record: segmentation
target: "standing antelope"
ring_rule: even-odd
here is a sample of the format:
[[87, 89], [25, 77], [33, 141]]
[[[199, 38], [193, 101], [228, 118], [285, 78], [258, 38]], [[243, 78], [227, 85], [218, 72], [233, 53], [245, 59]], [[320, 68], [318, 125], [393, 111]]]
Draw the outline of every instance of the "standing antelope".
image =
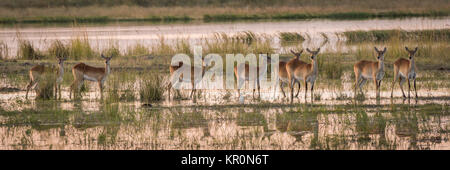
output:
[[[289, 84], [290, 81], [289, 78], [286, 66], [287, 62], [283, 61], [280, 61], [279, 64], [279, 82], [276, 83], [280, 83], [279, 86], [282, 92], [284, 97], [286, 97], [285, 93], [283, 89], [283, 84]], [[300, 57], [303, 51], [302, 49], [300, 52], [295, 52], [291, 50], [290, 52], [295, 55], [295, 59], [300, 60]], [[295, 96], [295, 97], [299, 97], [298, 96], [300, 89], [300, 82], [296, 80], [295, 81], [297, 84], [298, 82], [298, 90]]]
[[314, 84], [316, 79], [318, 75], [318, 69], [317, 56], [320, 51], [320, 47], [315, 51], [311, 51], [308, 47], [307, 50], [311, 55], [310, 60], [311, 58], [311, 64], [309, 64], [298, 59], [298, 57], [290, 60], [286, 65], [286, 69], [288, 74], [289, 84], [289, 86], [291, 90], [291, 104], [293, 101], [294, 85], [295, 81], [298, 81], [303, 80], [305, 87], [305, 98], [306, 98], [308, 87], [308, 82], [311, 83], [311, 99], [313, 99], [313, 94]]
[[[202, 79], [194, 76], [195, 74], [194, 70], [197, 69], [201, 69], [196, 67], [192, 65], [191, 68], [191, 83], [192, 87], [191, 91], [190, 96], [189, 98], [193, 98], [193, 96], [196, 91], [196, 87], [195, 85]], [[170, 92], [172, 88], [172, 82], [171, 84], [172, 76], [174, 76], [174, 73], [183, 66], [183, 62], [179, 62], [179, 65], [177, 66], [173, 66], [171, 65], [169, 66], [170, 76], [168, 87], [168, 98], [170, 101]], [[201, 71], [202, 69], [202, 76], [200, 77], [203, 77], [205, 73], [205, 69], [206, 67], [203, 59], [202, 61], [202, 66]], [[183, 78], [183, 75], [180, 76], [180, 82]], [[179, 94], [179, 91], [178, 92]]]
[[[259, 67], [255, 66], [250, 66], [249, 64], [245, 63], [244, 70], [244, 72], [242, 71], [238, 71], [238, 68], [240, 67], [236, 66], [234, 68], [234, 72], [236, 79], [236, 84], [238, 84], [237, 90], [238, 92], [238, 97], [239, 99], [241, 95], [240, 93], [240, 89], [239, 87], [243, 84], [240, 84], [240, 82], [244, 83], [244, 81], [249, 81], [250, 83], [249, 70], [251, 69], [255, 69], [256, 71], [256, 75], [255, 80], [251, 80], [257, 85], [259, 99], [260, 97], [260, 93], [259, 74]], [[255, 95], [255, 88], [253, 88], [253, 99], [255, 98], [254, 93]], [[241, 63], [241, 65], [244, 64], [244, 63]]]
[[401, 58], [400, 58], [394, 62], [394, 79], [392, 84], [391, 97], [392, 99], [393, 95], [393, 91], [395, 83], [399, 78], [399, 85], [401, 89], [404, 98], [406, 98], [405, 94], [403, 90], [403, 84], [407, 78], [408, 82], [408, 98], [410, 98], [410, 80], [414, 80], [414, 88], [416, 96], [417, 99], [418, 97], [416, 87], [416, 67], [414, 57], [418, 49], [417, 47], [413, 50], [409, 50], [408, 47], [404, 47], [409, 54], [409, 59]]
[[67, 60], [67, 57], [62, 58], [61, 56], [57, 56], [58, 65], [58, 69], [55, 70], [54, 68], [45, 66], [43, 65], [37, 65], [31, 68], [29, 72], [30, 78], [30, 82], [27, 86], [26, 97], [27, 100], [28, 98], [28, 93], [31, 88], [36, 89], [40, 88], [39, 87], [39, 81], [41, 81], [43, 75], [46, 74], [54, 72], [57, 75], [56, 80], [54, 88], [55, 92], [55, 99], [57, 99], [58, 93], [59, 90], [59, 98], [61, 98], [61, 84], [63, 79], [64, 69], [64, 61]]
[[377, 47], [373, 47], [377, 53], [377, 61], [372, 61], [362, 60], [354, 64], [355, 82], [355, 95], [357, 90], [358, 85], [360, 90], [360, 91], [363, 95], [362, 87], [368, 79], [373, 79], [374, 83], [375, 83], [377, 96], [379, 96], [379, 89], [381, 85], [381, 82], [384, 76], [384, 56], [386, 52], [386, 46], [383, 51], [378, 50]]
[[[259, 66], [250, 66], [249, 64], [245, 63], [244, 69], [243, 71], [241, 70], [238, 71], [238, 67], [239, 69], [243, 63], [241, 63], [239, 68], [237, 65], [234, 68], [234, 72], [236, 79], [237, 88], [238, 94], [238, 98], [240, 98], [240, 89], [239, 87], [243, 84], [239, 84], [239, 83], [243, 83], [247, 80], [250, 84], [250, 81], [253, 81], [253, 87], [256, 83], [256, 88], [254, 87], [253, 90], [253, 100], [255, 97], [255, 90], [258, 89], [258, 98], [261, 98], [260, 91], [260, 84], [259, 79], [262, 75], [262, 72], [260, 76], [260, 71]], [[256, 75], [254, 80], [250, 80], [250, 69], [252, 69], [256, 70]], [[268, 53], [267, 54], [267, 63], [269, 64], [271, 63], [271, 59]]]
[[74, 80], [70, 88], [70, 97], [69, 95], [70, 99], [73, 91], [75, 98], [75, 94], [78, 94], [78, 92], [81, 86], [84, 82], [84, 80], [93, 81], [97, 82], [100, 90], [101, 98], [103, 98], [103, 93], [102, 95], [103, 87], [104, 83], [107, 77], [110, 73], [110, 61], [112, 58], [112, 56], [108, 57], [105, 57], [102, 53], [101, 56], [105, 61], [105, 66], [104, 68], [98, 67], [94, 67], [87, 65], [83, 63], [79, 63], [74, 66], [73, 65], [72, 71], [74, 78]]

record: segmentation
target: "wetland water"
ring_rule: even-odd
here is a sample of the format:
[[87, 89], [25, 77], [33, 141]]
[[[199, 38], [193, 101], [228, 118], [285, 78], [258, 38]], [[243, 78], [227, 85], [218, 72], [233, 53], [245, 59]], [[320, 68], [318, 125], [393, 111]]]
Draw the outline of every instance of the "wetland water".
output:
[[[133, 24], [129, 23], [108, 24], [103, 26], [87, 25], [74, 26], [68, 25], [64, 26], [38, 26], [32, 25], [13, 28], [7, 27], [0, 28], [0, 40], [8, 44], [10, 56], [15, 56], [17, 49], [18, 32], [21, 38], [28, 40], [39, 49], [47, 49], [50, 43], [56, 39], [67, 41], [78, 36], [87, 36], [92, 46], [100, 49], [105, 48], [113, 44], [117, 44], [122, 51], [125, 49], [138, 43], [146, 46], [150, 46], [159, 43], [160, 38], [164, 37], [169, 44], [172, 40], [183, 39], [187, 39], [192, 45], [199, 44], [203, 38], [209, 38], [215, 33], [224, 33], [231, 35], [246, 31], [250, 31], [257, 34], [275, 35], [280, 32], [298, 32], [309, 38], [310, 41], [303, 42], [303, 46], [309, 46], [313, 45], [317, 46], [324, 41], [323, 33], [326, 35], [329, 42], [324, 48], [325, 49], [334, 51], [338, 50], [337, 43], [345, 38], [335, 33], [341, 33], [345, 31], [364, 30], [387, 30], [391, 29], [414, 30], [445, 29], [450, 28], [450, 17], [444, 17], [442, 18], [424, 18], [390, 19], [352, 20], [318, 20], [284, 21], [250, 22], [212, 23], [194, 23], [154, 24], [141, 25], [142, 23]], [[281, 48], [278, 36], [273, 36], [272, 43], [275, 48]]]
[[[353, 87], [354, 79], [351, 67], [355, 59], [350, 56], [348, 62], [338, 65], [345, 68], [340, 78], [330, 78], [321, 73], [316, 82], [314, 100], [304, 97], [304, 85], [293, 104], [283, 98], [278, 88], [275, 97], [273, 89], [262, 90], [261, 100], [252, 100], [252, 90], [244, 90], [245, 101], [239, 101], [235, 90], [199, 90], [196, 102], [184, 99], [189, 95], [189, 91], [183, 89], [181, 99], [170, 100], [164, 95], [163, 100], [156, 102], [140, 102], [139, 97], [140, 81], [147, 78], [148, 74], [161, 73], [163, 77], [167, 77], [168, 67], [147, 58], [143, 60], [125, 59], [113, 59], [111, 73], [108, 77], [104, 93], [106, 100], [101, 100], [96, 83], [87, 83], [87, 91], [80, 100], [69, 100], [68, 89], [73, 79], [70, 68], [79, 61], [66, 61], [62, 87], [63, 91], [62, 100], [32, 100], [36, 95], [32, 92], [29, 100], [25, 100], [25, 88], [29, 80], [28, 69], [36, 63], [32, 61], [0, 62], [1, 77], [0, 89], [0, 149], [446, 149], [450, 149], [450, 115], [449, 111], [450, 95], [449, 70], [447, 65], [442, 69], [425, 69], [426, 64], [420, 65], [424, 70], [419, 70], [417, 82], [419, 98], [403, 99], [396, 83], [393, 100], [389, 98], [392, 78], [392, 58], [386, 64], [387, 74], [381, 85], [381, 98], [377, 99], [374, 91], [375, 87], [372, 83], [367, 83], [364, 89], [366, 96], [354, 99]], [[159, 35], [175, 38], [182, 36], [197, 38], [217, 32], [235, 33], [241, 31], [272, 34], [278, 31], [311, 32], [338, 32], [351, 30], [390, 29], [400, 28], [407, 30], [449, 28], [448, 18], [438, 19], [413, 18], [404, 20], [362, 20], [340, 21], [320, 20], [266, 23], [204, 23], [197, 25], [187, 25], [183, 24], [138, 26], [122, 25], [88, 26], [74, 29], [66, 27], [42, 27], [36, 28], [24, 27], [20, 28], [21, 36], [32, 41], [38, 48], [42, 48], [54, 39], [69, 39], [80, 30], [88, 33], [92, 45], [102, 46], [111, 39], [118, 41], [120, 46], [127, 46], [139, 41], [151, 44], [157, 41]], [[16, 31], [10, 28], [3, 28], [0, 32], [1, 40], [13, 43], [9, 46], [14, 50]], [[86, 62], [91, 65], [101, 66], [100, 60]], [[309, 43], [318, 44], [323, 40], [313, 38]], [[323, 65], [319, 72], [327, 72]], [[407, 84], [403, 86], [407, 93]], [[447, 43], [444, 48], [449, 49]]]
[[[431, 74], [423, 74], [419, 82], [419, 99], [402, 99], [400, 89], [396, 87], [394, 100], [388, 99], [390, 82], [382, 84], [381, 99], [375, 99], [374, 85], [368, 85], [365, 99], [352, 99], [353, 92], [344, 84], [341, 88], [323, 79], [317, 81], [315, 100], [303, 99], [303, 90], [293, 104], [282, 98], [280, 91], [275, 99], [270, 98], [273, 94], [271, 90], [262, 91], [262, 100], [252, 100], [251, 90], [245, 90], [246, 97], [244, 103], [238, 102], [236, 91], [201, 90], [195, 103], [191, 100], [181, 99], [170, 101], [164, 97], [163, 101], [151, 103], [151, 106], [143, 102], [122, 100], [115, 102], [100, 101], [95, 83], [88, 83], [90, 89], [81, 100], [68, 100], [68, 85], [63, 85], [63, 99], [46, 101], [38, 100], [24, 100], [25, 91], [0, 92], [0, 149], [446, 149], [450, 149], [450, 115], [449, 110], [450, 96], [447, 72], [437, 85], [426, 79], [439, 79]], [[134, 73], [122, 73], [113, 69], [110, 79], [115, 79], [114, 76], [129, 76]], [[23, 89], [27, 82], [19, 82], [16, 87]], [[181, 91], [184, 97], [188, 97], [189, 91]], [[113, 81], [108, 81], [107, 89], [112, 86]], [[105, 90], [108, 97], [109, 90]], [[21, 75], [26, 79], [27, 75]]]

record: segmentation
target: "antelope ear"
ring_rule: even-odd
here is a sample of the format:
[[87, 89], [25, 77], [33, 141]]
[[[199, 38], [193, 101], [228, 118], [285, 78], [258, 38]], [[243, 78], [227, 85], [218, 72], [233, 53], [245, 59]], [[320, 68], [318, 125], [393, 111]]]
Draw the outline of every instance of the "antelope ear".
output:
[[375, 51], [379, 52], [380, 51], [376, 48], [378, 47], [374, 47]]
[[303, 49], [298, 53], [301, 54], [302, 54], [304, 50]]
[[309, 48], [305, 49], [308, 51], [306, 52], [313, 53]]
[[387, 48], [385, 47], [384, 46], [383, 53], [386, 52]]
[[417, 46], [414, 51], [415, 53], [418, 49], [418, 48]]
[[319, 47], [316, 52], [317, 53], [319, 53], [321, 48]]
[[101, 58], [105, 58], [104, 59], [106, 58], [103, 54], [102, 52], [101, 54]]

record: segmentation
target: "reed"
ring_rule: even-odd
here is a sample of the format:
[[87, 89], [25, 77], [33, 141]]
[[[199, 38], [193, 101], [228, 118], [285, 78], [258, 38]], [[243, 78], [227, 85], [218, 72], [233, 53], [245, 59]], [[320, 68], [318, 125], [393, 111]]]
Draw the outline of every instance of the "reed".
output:
[[44, 57], [39, 50], [35, 49], [35, 48], [31, 42], [27, 40], [19, 39], [18, 42], [18, 48], [17, 55], [19, 59], [32, 60], [42, 59]]
[[147, 55], [151, 52], [150, 51], [147, 47], [140, 43], [138, 43], [133, 46], [128, 47], [126, 50], [125, 56], [140, 56]]
[[44, 73], [44, 75], [42, 75], [43, 81], [40, 81], [39, 84], [38, 88], [36, 90], [36, 99], [45, 100], [53, 99], [55, 94], [54, 93], [54, 88], [56, 81], [56, 74], [52, 73], [54, 72], [50, 72], [48, 73]]
[[163, 96], [163, 92], [165, 91], [165, 88], [161, 82], [162, 78], [159, 74], [154, 72], [155, 73], [149, 73], [149, 76], [141, 81], [140, 86], [139, 94], [140, 96], [140, 100], [143, 102], [147, 102], [158, 101], [162, 100]]
[[384, 30], [362, 31], [348, 31], [343, 33], [347, 39], [347, 43], [357, 43], [369, 41], [378, 42], [385, 42], [390, 40], [411, 41], [446, 41], [450, 40], [450, 29], [441, 29], [439, 30], [422, 30], [416, 31], [394, 30]]
[[55, 40], [50, 46], [47, 50], [49, 56], [53, 58], [61, 57], [63, 58], [68, 57], [70, 50], [69, 52], [69, 47], [68, 47], [65, 45], [59, 40]]
[[90, 59], [94, 58], [95, 54], [95, 53], [90, 44], [89, 41], [87, 33], [85, 33], [81, 36], [77, 36], [71, 39], [69, 43], [69, 49], [71, 58], [72, 58], [75, 60], [86, 59]]

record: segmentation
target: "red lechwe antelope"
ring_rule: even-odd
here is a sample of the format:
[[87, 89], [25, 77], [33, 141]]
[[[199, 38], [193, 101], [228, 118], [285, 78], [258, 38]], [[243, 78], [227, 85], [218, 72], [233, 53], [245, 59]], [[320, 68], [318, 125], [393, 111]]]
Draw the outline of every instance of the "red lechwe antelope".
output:
[[311, 50], [307, 48], [307, 50], [311, 55], [310, 60], [311, 58], [311, 64], [309, 64], [300, 60], [296, 57], [297, 58], [292, 59], [286, 64], [286, 68], [288, 75], [289, 82], [289, 86], [291, 91], [291, 103], [293, 102], [294, 84], [296, 81], [300, 82], [300, 80], [303, 80], [305, 87], [305, 98], [306, 98], [308, 86], [308, 82], [311, 83], [311, 99], [313, 99], [313, 94], [314, 84], [316, 79], [318, 75], [318, 69], [317, 56], [320, 51], [320, 47], [315, 51], [311, 51]]
[[[288, 73], [286, 67], [287, 62], [283, 61], [279, 61], [279, 82], [276, 83], [279, 83], [279, 86], [282, 92], [284, 97], [286, 97], [285, 93], [283, 89], [283, 86], [285, 83], [288, 84], [290, 83]], [[290, 52], [295, 55], [295, 59], [300, 60], [300, 57], [303, 52], [303, 50], [302, 50], [299, 52], [295, 52], [291, 50]], [[296, 97], [298, 96], [300, 89], [300, 82], [296, 80], [294, 80], [297, 84], [298, 82], [298, 90], [295, 96]]]
[[403, 84], [407, 78], [408, 82], [408, 98], [410, 98], [410, 80], [414, 80], [414, 88], [416, 96], [417, 99], [418, 97], [416, 87], [416, 67], [414, 57], [418, 49], [417, 47], [413, 50], [409, 50], [408, 47], [404, 47], [409, 54], [409, 59], [401, 58], [400, 58], [394, 62], [394, 79], [392, 84], [391, 97], [392, 99], [393, 95], [393, 91], [395, 83], [399, 78], [399, 85], [401, 89], [404, 98], [406, 98], [405, 94], [403, 90]]
[[[243, 84], [246, 80], [247, 81], [250, 83], [250, 78], [249, 76], [250, 74], [249, 70], [251, 69], [255, 69], [256, 71], [256, 75], [254, 80], [252, 80], [251, 81], [253, 81], [253, 93], [252, 95], [254, 100], [255, 98], [255, 91], [257, 87], [258, 91], [258, 98], [261, 98], [260, 91], [260, 86], [259, 77], [263, 75], [261, 74], [260, 76], [260, 71], [259, 66], [251, 66], [247, 63], [246, 62], [244, 67], [243, 67], [239, 65], [241, 67], [235, 66], [234, 67], [234, 74], [236, 78], [236, 86], [238, 94], [238, 98], [242, 97], [241, 96], [240, 92], [240, 88]], [[269, 64], [271, 63], [271, 59], [268, 53], [266, 54], [267, 58], [267, 64]], [[240, 70], [238, 71], [239, 68], [244, 68], [243, 72], [242, 70]], [[245, 63], [240, 63], [241, 65]]]
[[[192, 87], [189, 99], [196, 96], [193, 96], [196, 91], [196, 86], [195, 86], [199, 81], [200, 83], [201, 78], [195, 77], [195, 69], [201, 69], [199, 68], [194, 67], [196, 66], [191, 65], [191, 87]], [[178, 66], [174, 66], [170, 65], [169, 67], [170, 75], [168, 87], [168, 98], [170, 101], [170, 92], [172, 88], [172, 82], [171, 84], [172, 76], [174, 76], [174, 73], [183, 66], [183, 62], [179, 62], [179, 64]], [[202, 73], [202, 77], [204, 76], [206, 67], [205, 64], [204, 60], [202, 58], [202, 69], [201, 67]], [[183, 75], [181, 75], [180, 78], [180, 83], [183, 78]], [[178, 93], [179, 95], [179, 91], [177, 89]]]
[[381, 51], [374, 47], [374, 48], [377, 53], [377, 61], [372, 61], [362, 60], [354, 64], [355, 82], [355, 95], [356, 93], [358, 85], [360, 90], [360, 91], [363, 95], [362, 87], [368, 79], [373, 79], [376, 89], [377, 96], [379, 96], [379, 90], [381, 83], [382, 80], [384, 76], [384, 56], [386, 52], [386, 47]]
[[57, 56], [58, 64], [58, 69], [56, 69], [42, 65], [37, 65], [31, 68], [29, 72], [30, 78], [30, 82], [27, 86], [26, 97], [27, 100], [28, 98], [28, 93], [31, 88], [35, 89], [39, 89], [38, 87], [43, 75], [49, 73], [55, 73], [57, 77], [56, 76], [55, 88], [54, 86], [55, 94], [55, 100], [57, 97], [59, 91], [59, 98], [61, 98], [61, 83], [63, 79], [64, 69], [64, 61], [67, 60], [67, 57], [62, 58], [61, 56]]
[[74, 80], [70, 87], [70, 95], [69, 97], [71, 98], [73, 92], [74, 94], [74, 98], [79, 92], [80, 86], [84, 84], [84, 80], [93, 81], [97, 82], [100, 90], [101, 98], [103, 98], [103, 93], [102, 95], [103, 87], [104, 83], [107, 77], [110, 73], [110, 61], [112, 57], [112, 56], [108, 57], [104, 57], [102, 53], [101, 56], [105, 61], [105, 66], [104, 68], [98, 67], [94, 67], [87, 65], [83, 63], [79, 63], [74, 66], [73, 65], [72, 71], [74, 78]]

